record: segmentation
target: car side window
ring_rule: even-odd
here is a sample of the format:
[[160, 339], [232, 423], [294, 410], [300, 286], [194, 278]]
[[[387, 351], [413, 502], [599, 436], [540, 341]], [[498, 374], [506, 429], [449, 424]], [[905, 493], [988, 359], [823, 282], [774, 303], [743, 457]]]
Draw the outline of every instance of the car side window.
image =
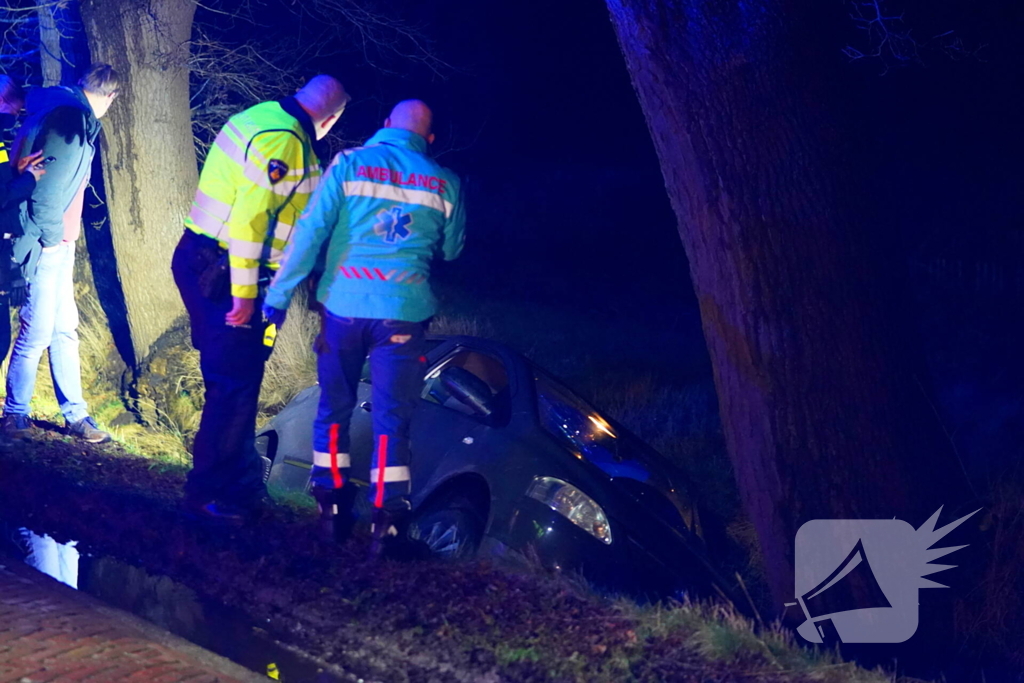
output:
[[502, 361], [488, 354], [464, 348], [458, 348], [430, 370], [425, 378], [425, 383], [422, 395], [423, 399], [464, 414], [479, 418], [492, 418], [505, 413], [509, 399], [509, 384], [508, 373]]
[[[431, 338], [427, 338], [423, 343], [422, 351], [424, 355], [428, 354], [445, 341], [443, 339]], [[361, 371], [360, 381], [372, 385], [372, 379], [370, 369], [369, 357], [368, 356]]]

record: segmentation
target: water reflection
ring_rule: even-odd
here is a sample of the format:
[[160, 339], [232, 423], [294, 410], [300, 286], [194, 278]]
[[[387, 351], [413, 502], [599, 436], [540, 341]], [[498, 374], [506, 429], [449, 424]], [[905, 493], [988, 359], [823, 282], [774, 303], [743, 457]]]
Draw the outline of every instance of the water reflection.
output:
[[79, 564], [80, 556], [75, 541], [62, 544], [47, 535], [39, 535], [25, 528], [19, 530], [27, 551], [25, 562], [37, 570], [73, 588], [78, 589]]
[[93, 596], [112, 606], [134, 614], [198, 645], [265, 676], [272, 666], [280, 678], [294, 683], [340, 681], [331, 673], [322, 671], [317, 663], [279, 644], [241, 612], [204, 598], [191, 589], [166, 576], [151, 574], [142, 568], [111, 557], [80, 554], [76, 547], [77, 542], [59, 543], [50, 536], [38, 534], [29, 529], [8, 527], [0, 519], [0, 550], [22, 558], [26, 564], [71, 587]]

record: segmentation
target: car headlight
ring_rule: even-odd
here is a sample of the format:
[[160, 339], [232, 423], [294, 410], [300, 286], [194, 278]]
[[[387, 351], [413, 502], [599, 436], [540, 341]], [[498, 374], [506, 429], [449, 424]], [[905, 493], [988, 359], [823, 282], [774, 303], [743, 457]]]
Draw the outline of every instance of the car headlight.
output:
[[578, 488], [562, 480], [551, 477], [535, 477], [527, 491], [528, 496], [546, 505], [606, 544], [612, 544], [612, 537], [609, 522], [602, 508], [591, 498]]

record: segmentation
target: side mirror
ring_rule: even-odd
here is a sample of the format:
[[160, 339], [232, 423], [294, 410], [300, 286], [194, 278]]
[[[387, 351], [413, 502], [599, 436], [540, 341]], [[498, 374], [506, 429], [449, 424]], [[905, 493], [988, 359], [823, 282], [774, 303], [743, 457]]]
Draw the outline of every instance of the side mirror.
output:
[[463, 368], [455, 366], [449, 366], [442, 371], [440, 375], [441, 384], [452, 397], [469, 408], [475, 413], [484, 417], [490, 417], [495, 411], [491, 404], [493, 396], [489, 386], [480, 378]]

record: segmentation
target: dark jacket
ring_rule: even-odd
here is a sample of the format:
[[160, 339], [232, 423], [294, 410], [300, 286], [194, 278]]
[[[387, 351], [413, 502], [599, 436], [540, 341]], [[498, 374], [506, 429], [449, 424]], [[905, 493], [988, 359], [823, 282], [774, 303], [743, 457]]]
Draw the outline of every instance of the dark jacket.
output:
[[12, 239], [21, 235], [21, 204], [29, 198], [36, 185], [35, 177], [29, 172], [18, 174], [13, 160], [8, 159], [8, 150], [5, 143], [10, 140], [11, 131], [15, 122], [15, 116], [11, 114], [0, 114], [0, 291], [4, 290], [10, 281], [12, 273], [11, 263], [12, 251]]
[[89, 176], [101, 126], [80, 87], [51, 87], [32, 90], [28, 95], [26, 109], [28, 115], [14, 142], [12, 160], [42, 150], [44, 158], [52, 156], [56, 159], [46, 167], [47, 172], [37, 183], [23, 216], [24, 234], [15, 244], [15, 259], [26, 265], [25, 276], [31, 281], [41, 248], [61, 244], [64, 234], [64, 215], [82, 184]]

